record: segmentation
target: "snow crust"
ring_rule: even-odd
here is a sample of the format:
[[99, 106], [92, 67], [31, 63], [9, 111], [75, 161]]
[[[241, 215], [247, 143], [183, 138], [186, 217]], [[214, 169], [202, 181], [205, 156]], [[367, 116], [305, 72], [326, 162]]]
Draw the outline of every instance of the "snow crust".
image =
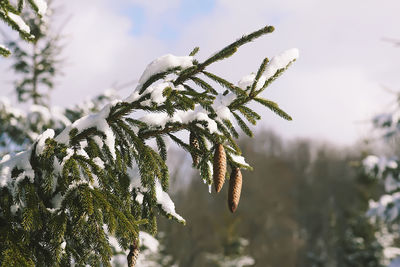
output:
[[[400, 188], [400, 178], [396, 172], [398, 164], [395, 158], [378, 157], [374, 155], [368, 155], [362, 162], [364, 169], [365, 173], [380, 179], [384, 179], [384, 183], [385, 191], [389, 193], [396, 191]], [[368, 215], [372, 217], [378, 217], [384, 220], [392, 221], [399, 216], [400, 204], [400, 191], [392, 194], [385, 194], [376, 202], [371, 200], [369, 203], [369, 208]]]
[[43, 0], [32, 0], [34, 4], [35, 4], [38, 9], [38, 14], [42, 16], [44, 16], [47, 10], [47, 3]]
[[225, 96], [221, 94], [217, 96], [212, 106], [217, 115], [217, 119], [212, 119], [209, 117], [210, 113], [199, 105], [195, 106], [194, 110], [190, 110], [186, 111], [178, 110], [172, 115], [174, 116], [169, 116], [166, 112], [154, 113], [150, 113], [138, 119], [144, 122], [150, 126], [157, 128], [158, 127], [164, 128], [167, 123], [172, 123], [176, 122], [186, 124], [195, 121], [202, 121], [207, 123], [207, 128], [210, 133], [214, 133], [221, 134], [218, 128], [217, 124], [215, 120], [221, 121], [224, 120], [232, 120], [232, 113], [228, 107], [231, 102], [235, 99], [235, 94], [230, 93]]
[[139, 233], [139, 241], [141, 246], [145, 246], [147, 248], [152, 252], [157, 252], [159, 248], [159, 241], [156, 239], [151, 235], [145, 232], [141, 231]]
[[56, 123], [55, 127], [63, 127], [59, 124], [66, 126], [72, 123], [70, 121], [64, 114], [65, 110], [63, 108], [56, 106], [51, 107], [50, 109], [44, 106], [38, 105], [32, 105], [29, 107], [28, 118], [33, 121], [32, 115], [36, 113], [42, 117], [40, 118], [46, 122], [54, 121], [52, 122]]
[[171, 54], [167, 54], [165, 55], [160, 57], [156, 59], [149, 64], [148, 65], [143, 73], [140, 78], [136, 89], [140, 89], [145, 82], [152, 76], [155, 74], [167, 71], [168, 70], [173, 68], [180, 67], [183, 69], [193, 66], [193, 57], [191, 56], [175, 56]]
[[104, 163], [99, 157], [95, 157], [94, 159], [93, 157], [93, 162], [102, 169], [104, 169], [105, 165], [104, 167]]
[[239, 155], [231, 154], [228, 155], [232, 158], [232, 160], [235, 162], [241, 165], [248, 167], [250, 167], [250, 165], [246, 162], [244, 157]]
[[98, 113], [85, 116], [79, 119], [72, 124], [65, 128], [55, 139], [58, 143], [69, 144], [70, 139], [69, 138], [69, 134], [72, 129], [75, 128], [80, 132], [93, 127], [100, 131], [104, 133], [106, 137], [104, 142], [110, 150], [112, 156], [115, 160], [116, 155], [115, 152], [115, 137], [113, 132], [106, 120], [110, 112], [111, 104], [108, 104]]
[[9, 52], [11, 52], [7, 47], [1, 44], [0, 43], [0, 48]]
[[30, 28], [23, 20], [20, 16], [14, 13], [10, 12], [7, 13], [8, 17], [17, 25], [20, 30], [24, 32], [29, 34], [30, 32]]
[[375, 173], [373, 172], [377, 171], [377, 175], [380, 179], [383, 173], [386, 169], [395, 169], [399, 166], [398, 165], [396, 161], [398, 159], [394, 158], [378, 157], [375, 155], [368, 155], [362, 162], [364, 169], [367, 174], [374, 175]]
[[[163, 191], [160, 181], [157, 179], [155, 179], [156, 199], [157, 204], [160, 205], [161, 209], [165, 212], [178, 220], [178, 221], [185, 222], [185, 219], [175, 212], [175, 205], [167, 192]], [[127, 172], [130, 178], [130, 184], [129, 189], [131, 190], [136, 189], [137, 193], [136, 200], [139, 204], [143, 204], [143, 198], [145, 193], [149, 192], [149, 189], [141, 185], [141, 181], [139, 177], [137, 168], [128, 168]]]
[[49, 138], [54, 138], [55, 133], [53, 129], [48, 129], [40, 135], [37, 140], [36, 151], [36, 155], [38, 155], [38, 156], [42, 154], [45, 148], [45, 141]]
[[236, 95], [232, 93], [228, 93], [227, 95], [219, 94], [214, 101], [212, 105], [213, 108], [217, 115], [220, 120], [231, 120], [232, 118], [232, 114], [229, 108], [228, 107], [236, 97]]
[[[268, 63], [262, 76], [260, 77], [256, 86], [256, 90], [260, 89], [264, 84], [268, 80], [274, 76], [278, 70], [286, 68], [288, 65], [299, 57], [299, 50], [296, 48], [292, 48], [281, 53], [273, 57]], [[238, 85], [241, 89], [245, 90], [252, 85], [255, 79], [256, 75], [254, 74], [249, 74], [245, 76], [240, 80], [239, 79]]]
[[163, 191], [160, 183], [157, 178], [156, 180], [156, 192], [157, 204], [161, 205], [162, 209], [168, 214], [174, 217], [179, 221], [185, 222], [185, 219], [175, 212], [175, 205], [168, 194], [164, 191]]
[[299, 57], [299, 51], [296, 47], [291, 49], [287, 50], [278, 55], [274, 56], [268, 64], [263, 75], [264, 77], [265, 75], [267, 80], [268, 79], [275, 75], [276, 72], [280, 69], [287, 67], [287, 65], [291, 62], [295, 60]]
[[384, 220], [386, 220], [390, 222], [397, 218], [399, 214], [400, 204], [400, 192], [396, 192], [398, 193], [390, 194], [386, 194], [384, 195], [377, 201], [370, 200], [369, 205], [369, 210], [367, 214], [369, 216], [374, 217], [378, 217]]
[[248, 89], [246, 88], [252, 85], [256, 76], [257, 75], [253, 73], [244, 76], [240, 79], [238, 83], [238, 87], [244, 90]]
[[138, 119], [152, 127], [158, 128], [159, 127], [164, 128], [167, 123], [172, 123], [176, 122], [186, 124], [195, 120], [199, 121], [203, 121], [207, 123], [207, 128], [210, 133], [216, 133], [220, 134], [216, 122], [208, 116], [208, 112], [203, 108], [201, 106], [197, 105], [194, 110], [184, 111], [180, 110], [176, 111], [172, 117], [165, 112], [155, 113], [150, 113]]
[[[7, 187], [14, 199], [16, 197], [17, 189], [20, 182], [27, 178], [32, 184], [34, 180], [34, 172], [30, 163], [31, 149], [28, 150], [18, 153], [12, 156], [10, 155], [5, 155], [0, 162], [0, 188]], [[15, 212], [20, 208], [20, 203], [17, 203], [11, 206], [11, 212], [15, 214]], [[16, 168], [22, 172], [15, 178], [12, 178], [12, 169]], [[23, 207], [24, 205], [22, 202], [21, 204]]]

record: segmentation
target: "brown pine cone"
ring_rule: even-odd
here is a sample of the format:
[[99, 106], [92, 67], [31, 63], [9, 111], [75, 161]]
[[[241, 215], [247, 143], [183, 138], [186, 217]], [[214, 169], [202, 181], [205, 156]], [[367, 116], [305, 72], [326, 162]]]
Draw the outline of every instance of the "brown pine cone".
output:
[[138, 242], [134, 242], [130, 247], [130, 251], [127, 257], [128, 265], [128, 267], [135, 267], [136, 265], [137, 259], [139, 255], [139, 249], [137, 243]]
[[222, 144], [217, 144], [215, 150], [214, 154], [213, 169], [213, 180], [215, 187], [215, 189], [217, 193], [221, 190], [224, 183], [226, 171], [226, 156], [225, 151]]
[[[200, 149], [199, 142], [195, 134], [191, 131], [190, 133], [189, 142], [191, 147], [196, 149], [198, 150]], [[191, 154], [193, 162], [193, 166], [197, 166], [199, 163], [200, 158], [198, 154], [194, 152], [191, 153]]]
[[240, 169], [241, 168], [234, 168], [231, 173], [230, 178], [229, 185], [228, 200], [228, 204], [229, 208], [232, 213], [235, 212], [239, 203], [241, 193], [242, 183], [242, 175]]

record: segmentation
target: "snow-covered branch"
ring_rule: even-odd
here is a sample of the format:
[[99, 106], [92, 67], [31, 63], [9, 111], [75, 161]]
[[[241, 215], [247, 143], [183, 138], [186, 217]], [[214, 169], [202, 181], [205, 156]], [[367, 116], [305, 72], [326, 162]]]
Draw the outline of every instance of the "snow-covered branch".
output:
[[[36, 248], [40, 251], [47, 242], [46, 235], [54, 234], [43, 229], [44, 225], [48, 225], [48, 229], [64, 229], [57, 233], [58, 242], [49, 254], [67, 261], [71, 258], [89, 263], [84, 253], [89, 253], [95, 262], [106, 262], [110, 253], [107, 236], [114, 236], [122, 248], [126, 249], [137, 239], [139, 227], [153, 234], [156, 230], [156, 215], [160, 214], [182, 223], [186, 222], [175, 210], [175, 206], [167, 192], [169, 175], [165, 138], [169, 138], [198, 159], [194, 164], [204, 181], [211, 185], [216, 178], [214, 174], [217, 169], [219, 179], [224, 179], [227, 167], [236, 172], [241, 184], [240, 168], [251, 169], [241, 155], [241, 151], [235, 140], [239, 137], [239, 128], [248, 135], [253, 135], [247, 123], [255, 124], [262, 117], [246, 105], [253, 100], [262, 104], [285, 119], [291, 119], [275, 102], [257, 96], [297, 58], [299, 52], [293, 48], [269, 60], [264, 60], [253, 78], [246, 78], [247, 86], [241, 79], [238, 85], [205, 70], [207, 66], [232, 55], [238, 47], [264, 34], [272, 32], [273, 27], [265, 27], [260, 30], [245, 36], [200, 63], [192, 56], [176, 56], [168, 54], [155, 60], [148, 65], [131, 95], [123, 100], [114, 100], [107, 104], [99, 111], [79, 118], [59, 132], [49, 128], [38, 136], [29, 149], [14, 156], [5, 155], [0, 163], [0, 189], [6, 200], [0, 202], [0, 220], [7, 222], [12, 229], [20, 225], [15, 234], [34, 235]], [[194, 137], [195, 142], [189, 142], [174, 134], [180, 131], [186, 131]], [[156, 138], [157, 148], [150, 147], [148, 140]], [[240, 188], [236, 188], [235, 202], [239, 202]], [[103, 244], [88, 252], [94, 243]], [[40, 220], [39, 226], [32, 226], [33, 220]], [[96, 241], [86, 238], [85, 235], [97, 237]], [[216, 89], [208, 80], [218, 83]], [[108, 233], [103, 232], [106, 224]]]

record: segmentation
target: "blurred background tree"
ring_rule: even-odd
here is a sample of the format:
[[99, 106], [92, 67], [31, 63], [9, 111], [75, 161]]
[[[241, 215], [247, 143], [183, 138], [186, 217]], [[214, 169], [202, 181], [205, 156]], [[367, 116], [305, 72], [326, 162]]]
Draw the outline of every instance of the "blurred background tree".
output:
[[[365, 215], [368, 208], [368, 199], [382, 190], [378, 184], [358, 174], [357, 169], [351, 166], [350, 162], [360, 159], [363, 149], [360, 145], [349, 148], [340, 148], [327, 144], [310, 140], [298, 140], [290, 141], [284, 140], [271, 130], [257, 133], [255, 141], [242, 140], [241, 146], [248, 160], [255, 168], [244, 173], [246, 180], [243, 189], [244, 197], [234, 217], [227, 211], [224, 197], [220, 195], [209, 196], [204, 190], [200, 190], [202, 183], [197, 174], [190, 178], [183, 172], [176, 179], [189, 181], [188, 186], [177, 193], [174, 197], [177, 201], [177, 208], [187, 215], [188, 223], [185, 227], [165, 223], [160, 226], [160, 230], [166, 233], [165, 242], [166, 250], [180, 266], [211, 266], [208, 255], [213, 254], [229, 256], [230, 241], [242, 238], [248, 241], [248, 246], [241, 251], [241, 255], [253, 258], [256, 266], [381, 266], [382, 248], [375, 236], [376, 228]], [[220, 256], [222, 266], [224, 261]]]

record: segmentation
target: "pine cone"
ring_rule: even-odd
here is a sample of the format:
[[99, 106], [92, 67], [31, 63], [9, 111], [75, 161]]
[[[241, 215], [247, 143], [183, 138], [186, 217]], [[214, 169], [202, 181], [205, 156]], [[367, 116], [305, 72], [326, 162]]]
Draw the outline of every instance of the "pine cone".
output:
[[235, 212], [239, 203], [242, 185], [242, 175], [240, 169], [241, 168], [236, 168], [232, 170], [229, 183], [228, 201], [228, 205], [231, 212]]
[[216, 147], [214, 155], [213, 168], [213, 180], [215, 185], [215, 189], [217, 193], [221, 190], [224, 183], [226, 171], [226, 155], [222, 144], [217, 144]]
[[[200, 149], [199, 142], [195, 134], [194, 134], [191, 130], [189, 139], [190, 145], [191, 147], [196, 149], [198, 150]], [[193, 162], [193, 166], [197, 166], [199, 163], [200, 158], [198, 154], [194, 152], [191, 153], [191, 154]]]
[[128, 267], [135, 267], [137, 260], [137, 259], [139, 255], [139, 249], [137, 243], [138, 242], [134, 242], [130, 247], [130, 251], [127, 257], [128, 265]]

